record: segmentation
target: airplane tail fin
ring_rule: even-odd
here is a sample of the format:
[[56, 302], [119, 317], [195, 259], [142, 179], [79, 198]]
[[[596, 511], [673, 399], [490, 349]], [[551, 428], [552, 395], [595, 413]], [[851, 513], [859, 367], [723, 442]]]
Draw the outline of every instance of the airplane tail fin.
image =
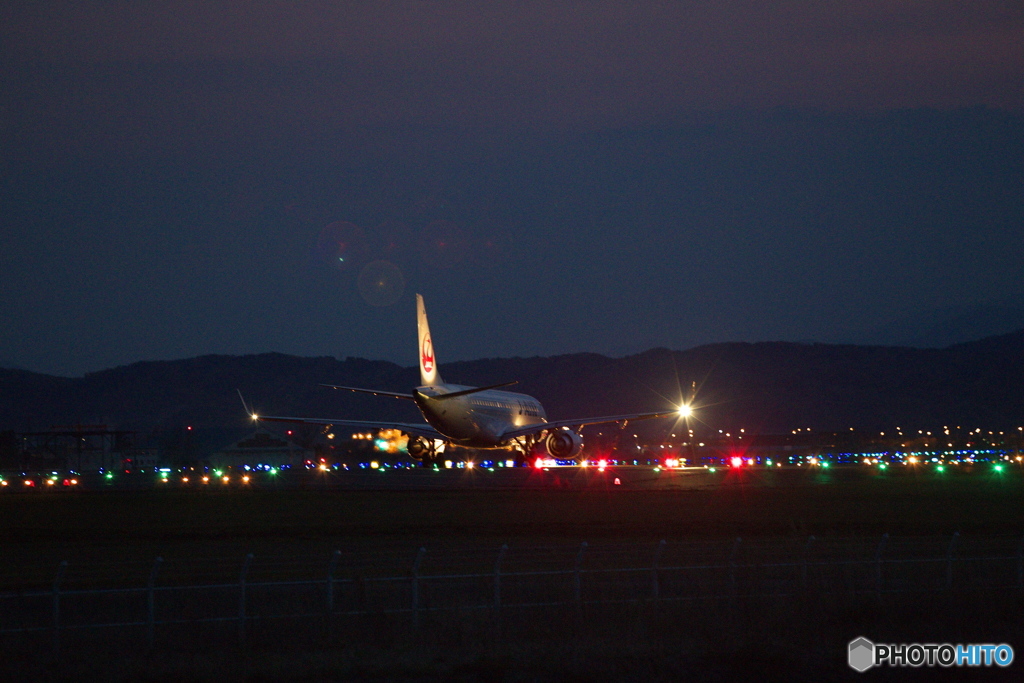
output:
[[437, 364], [430, 333], [423, 299], [421, 295], [417, 293], [417, 318], [419, 349], [419, 363], [422, 386], [431, 386], [443, 383], [437, 368]]

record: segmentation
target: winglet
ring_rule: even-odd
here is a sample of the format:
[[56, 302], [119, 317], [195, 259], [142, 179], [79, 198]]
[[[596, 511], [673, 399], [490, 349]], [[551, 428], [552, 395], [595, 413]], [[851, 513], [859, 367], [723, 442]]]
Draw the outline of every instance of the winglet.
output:
[[247, 404], [240, 390], [241, 389], [236, 389], [243, 406], [248, 416], [254, 421], [258, 421], [259, 418]]
[[436, 358], [427, 320], [423, 298], [420, 294], [416, 294], [417, 306], [418, 346], [421, 386], [432, 386], [444, 383], [438, 371]]

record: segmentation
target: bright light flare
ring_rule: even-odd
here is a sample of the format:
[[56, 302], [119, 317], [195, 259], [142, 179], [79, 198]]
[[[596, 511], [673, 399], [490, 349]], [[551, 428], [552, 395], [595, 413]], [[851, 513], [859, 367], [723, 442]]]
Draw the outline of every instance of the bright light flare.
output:
[[679, 417], [683, 418], [687, 418], [691, 416], [693, 411], [690, 405], [682, 404], [677, 410]]
[[732, 467], [737, 468], [742, 467], [744, 463], [743, 458], [735, 456], [730, 459], [730, 463]]

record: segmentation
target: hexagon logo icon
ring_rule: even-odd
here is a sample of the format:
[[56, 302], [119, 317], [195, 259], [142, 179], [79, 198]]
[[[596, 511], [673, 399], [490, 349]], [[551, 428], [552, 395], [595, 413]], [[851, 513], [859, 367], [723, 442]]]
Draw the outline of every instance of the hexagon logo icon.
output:
[[874, 644], [862, 636], [848, 643], [848, 663], [850, 667], [859, 672], [863, 672], [872, 667], [874, 662]]

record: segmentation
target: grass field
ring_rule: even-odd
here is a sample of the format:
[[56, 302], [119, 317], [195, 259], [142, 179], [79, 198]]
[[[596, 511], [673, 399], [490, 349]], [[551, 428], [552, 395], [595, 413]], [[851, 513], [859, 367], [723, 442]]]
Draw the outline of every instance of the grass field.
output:
[[[751, 470], [732, 472], [691, 487], [624, 487], [329, 490], [119, 491], [0, 495], [0, 591], [51, 584], [58, 561], [69, 561], [68, 580], [143, 584], [155, 556], [198, 571], [236, 575], [242, 557], [309, 557], [324, 563], [335, 548], [361, 557], [411, 560], [420, 545], [436, 553], [467, 547], [577, 546], [581, 541], [656, 544], [659, 539], [721, 542], [735, 538], [788, 541], [809, 537], [950, 536], [1020, 537], [1024, 532], [1024, 480], [1017, 470], [999, 473], [977, 466], [975, 470], [944, 473], [903, 469], [883, 474], [839, 467], [826, 472]], [[776, 601], [752, 606], [614, 617], [622, 624], [582, 640], [564, 641], [562, 628], [534, 629], [535, 637], [500, 643], [476, 637], [472, 620], [445, 637], [427, 644], [396, 638], [382, 645], [321, 644], [280, 652], [237, 651], [200, 654], [170, 650], [111, 658], [80, 658], [69, 668], [51, 664], [38, 670], [43, 678], [80, 678], [84, 672], [116, 680], [344, 680], [353, 679], [444, 680], [618, 680], [634, 678], [727, 680], [739, 673], [799, 681], [846, 676], [844, 644], [859, 635], [923, 642], [926, 636], [956, 642], [1010, 642], [1023, 653], [1020, 594], [998, 596], [960, 594], [937, 601], [928, 596], [887, 600]], [[905, 678], [945, 672], [894, 670], [873, 672]]]
[[0, 494], [0, 541], [5, 549], [0, 564], [0, 589], [37, 574], [47, 578], [62, 559], [74, 564], [151, 563], [156, 556], [235, 561], [250, 552], [258, 556], [299, 554], [325, 557], [338, 548], [353, 552], [391, 551], [412, 554], [419, 546], [576, 544], [601, 540], [654, 543], [660, 540], [797, 537], [952, 535], [1024, 535], [1024, 478], [1016, 469], [997, 474], [980, 467], [971, 472], [921, 472], [905, 470], [882, 475], [849, 468], [811, 474], [804, 471], [747, 470], [725, 473], [712, 484], [691, 488], [598, 487], [566, 489], [418, 489], [338, 490], [85, 491], [63, 494]]

